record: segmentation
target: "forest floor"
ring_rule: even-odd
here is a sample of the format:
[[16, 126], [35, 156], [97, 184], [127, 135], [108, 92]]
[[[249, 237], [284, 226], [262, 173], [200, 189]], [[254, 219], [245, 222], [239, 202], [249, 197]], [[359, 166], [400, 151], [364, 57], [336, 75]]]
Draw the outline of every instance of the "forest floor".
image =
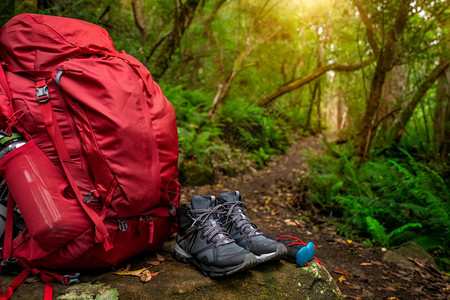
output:
[[[319, 152], [323, 149], [322, 141], [317, 137], [300, 137], [292, 146], [287, 154], [274, 158], [263, 171], [250, 168], [248, 173], [231, 177], [223, 177], [217, 180], [216, 184], [197, 187], [184, 186], [181, 198], [181, 203], [189, 203], [189, 199], [195, 194], [208, 194], [217, 195], [223, 191], [238, 190], [244, 197], [244, 202], [248, 208], [248, 217], [265, 233], [278, 236], [283, 235], [295, 236], [307, 242], [312, 241], [316, 246], [316, 256], [328, 270], [340, 288], [346, 299], [450, 299], [450, 282], [447, 276], [420, 258], [404, 257], [388, 249], [380, 247], [369, 247], [359, 242], [346, 239], [337, 234], [334, 226], [328, 223], [328, 216], [324, 216], [318, 210], [308, 209], [305, 201], [304, 192], [299, 189], [297, 183], [300, 177], [307, 172], [307, 166], [303, 159], [303, 151], [309, 149]], [[395, 255], [389, 255], [396, 257], [396, 263], [382, 259], [386, 252]]]

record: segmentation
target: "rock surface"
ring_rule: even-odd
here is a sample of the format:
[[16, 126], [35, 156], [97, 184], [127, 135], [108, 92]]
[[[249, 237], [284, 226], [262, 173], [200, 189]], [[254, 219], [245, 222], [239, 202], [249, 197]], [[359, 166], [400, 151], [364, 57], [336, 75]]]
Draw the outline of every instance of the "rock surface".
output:
[[409, 242], [394, 250], [389, 250], [385, 253], [383, 257], [383, 261], [396, 264], [408, 268], [417, 268], [417, 264], [414, 263], [414, 260], [418, 261], [422, 263], [432, 265], [436, 269], [438, 269], [436, 264], [432, 256], [417, 244], [414, 242]]
[[[236, 274], [224, 279], [214, 280], [203, 275], [192, 266], [177, 262], [172, 259], [173, 239], [165, 244], [159, 252], [167, 259], [158, 266], [152, 266], [150, 271], [160, 273], [147, 283], [142, 283], [138, 277], [113, 275], [113, 271], [107, 270], [93, 274], [82, 274], [81, 283], [70, 286], [55, 284], [54, 299], [66, 300], [79, 299], [105, 300], [124, 299], [327, 299], [342, 299], [342, 294], [327, 270], [314, 261], [306, 267], [301, 268], [292, 263], [283, 260], [270, 262], [256, 267], [248, 271]], [[24, 284], [13, 294], [13, 299], [42, 299], [44, 290], [44, 283], [34, 280]], [[154, 257], [155, 253], [148, 253], [131, 261], [131, 271], [149, 266], [148, 261]], [[2, 274], [2, 287], [8, 284], [16, 277], [11, 274], [6, 275]]]

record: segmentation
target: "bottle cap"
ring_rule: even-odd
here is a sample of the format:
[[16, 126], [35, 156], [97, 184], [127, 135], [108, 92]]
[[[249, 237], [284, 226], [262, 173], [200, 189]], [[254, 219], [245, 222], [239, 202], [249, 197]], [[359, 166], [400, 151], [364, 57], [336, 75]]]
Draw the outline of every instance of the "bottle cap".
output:
[[13, 139], [21, 138], [22, 136], [18, 133], [15, 132], [10, 135], [12, 136], [4, 136], [4, 137], [0, 139], [0, 144], [4, 144], [9, 141]]

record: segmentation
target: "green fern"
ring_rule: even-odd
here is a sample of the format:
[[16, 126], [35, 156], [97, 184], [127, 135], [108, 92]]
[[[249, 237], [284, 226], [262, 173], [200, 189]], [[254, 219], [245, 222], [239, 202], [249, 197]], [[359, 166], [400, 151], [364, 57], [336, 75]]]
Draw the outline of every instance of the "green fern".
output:
[[369, 216], [365, 218], [368, 230], [372, 235], [375, 240], [384, 244], [387, 240], [386, 228], [382, 225], [375, 219]]
[[422, 228], [422, 224], [420, 223], [408, 223], [404, 225], [395, 229], [388, 234], [386, 238], [386, 243], [390, 243], [388, 242], [395, 236], [401, 234], [406, 230], [412, 228]]
[[305, 155], [309, 166], [310, 173], [307, 178], [310, 189], [309, 201], [320, 204], [323, 209], [331, 211], [332, 215], [340, 217], [334, 221], [339, 224], [338, 231], [347, 235], [356, 234], [364, 238], [372, 239], [373, 243], [390, 246], [394, 246], [407, 241], [413, 240], [426, 249], [442, 251], [436, 255], [450, 255], [450, 220], [449, 216], [450, 208], [450, 192], [445, 180], [440, 174], [424, 163], [415, 160], [413, 156], [403, 149], [398, 152], [401, 156], [392, 156], [388, 157], [380, 156], [360, 165], [352, 156], [352, 144], [341, 147], [334, 145], [329, 145], [327, 151], [319, 156], [312, 154]]

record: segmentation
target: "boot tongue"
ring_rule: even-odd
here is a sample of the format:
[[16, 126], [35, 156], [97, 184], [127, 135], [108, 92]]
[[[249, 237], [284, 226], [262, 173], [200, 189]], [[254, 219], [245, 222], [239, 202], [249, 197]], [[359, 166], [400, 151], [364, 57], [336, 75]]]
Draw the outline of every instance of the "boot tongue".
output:
[[[195, 195], [191, 200], [191, 206], [193, 210], [208, 210], [214, 208], [216, 205], [216, 200], [214, 196]], [[194, 213], [192, 216], [197, 217], [203, 214], [203, 212], [198, 212], [200, 213]], [[214, 218], [213, 214], [212, 214], [207, 218], [209, 219]]]
[[208, 209], [214, 207], [213, 202], [215, 202], [215, 197], [213, 196], [208, 196], [196, 195], [191, 199], [192, 209]]
[[219, 198], [221, 198], [227, 202], [228, 203], [233, 204], [239, 201], [240, 196], [239, 191], [234, 191], [236, 192], [229, 192], [223, 193], [219, 195]]

